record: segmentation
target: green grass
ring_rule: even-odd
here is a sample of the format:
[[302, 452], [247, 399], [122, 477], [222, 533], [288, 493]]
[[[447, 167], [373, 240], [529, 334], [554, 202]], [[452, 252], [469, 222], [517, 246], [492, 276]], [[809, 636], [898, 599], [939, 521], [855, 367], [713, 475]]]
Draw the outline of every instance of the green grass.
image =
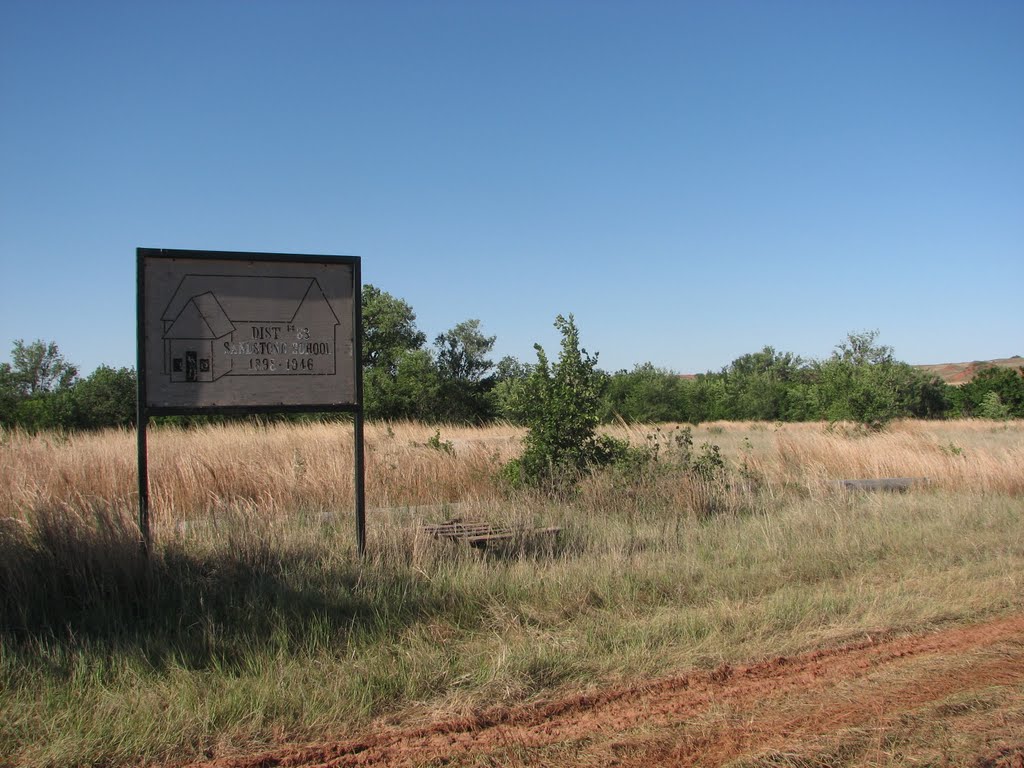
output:
[[[889, 628], [915, 629], [1019, 608], [1024, 590], [1024, 506], [1017, 498], [928, 495], [837, 499], [829, 505], [794, 502], [764, 514], [728, 515], [701, 522], [664, 513], [639, 521], [568, 508], [537, 511], [557, 517], [583, 545], [556, 556], [485, 556], [419, 539], [409, 520], [376, 521], [370, 561], [357, 562], [345, 527], [304, 522], [236, 525], [227, 535], [163, 544], [146, 568], [146, 588], [118, 581], [125, 571], [93, 564], [93, 589], [39, 596], [63, 605], [62, 625], [50, 617], [4, 635], [0, 649], [0, 751], [15, 765], [110, 765], [201, 756], [278, 741], [341, 735], [381, 714], [418, 710], [453, 711], [527, 697], [561, 686], [582, 686], [803, 649]], [[53, 579], [37, 589], [66, 591], [68, 582]]]

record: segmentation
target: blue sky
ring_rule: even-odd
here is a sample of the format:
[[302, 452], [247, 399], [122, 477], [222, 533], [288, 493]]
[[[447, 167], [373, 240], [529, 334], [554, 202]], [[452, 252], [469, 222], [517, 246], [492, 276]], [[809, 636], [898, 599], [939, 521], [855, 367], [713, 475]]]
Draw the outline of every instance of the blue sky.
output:
[[532, 361], [534, 341], [556, 349], [555, 314], [575, 313], [585, 345], [608, 371], [647, 361], [682, 372], [715, 370], [765, 345], [811, 357], [824, 357], [850, 331], [877, 328], [899, 358], [915, 364], [1024, 355], [1024, 2], [542, 2], [78, 1], [0, 0], [0, 357], [15, 338], [54, 340], [81, 369], [135, 364], [135, 247], [247, 250], [360, 255], [364, 280], [409, 301], [429, 338], [470, 317], [499, 338], [495, 353]]

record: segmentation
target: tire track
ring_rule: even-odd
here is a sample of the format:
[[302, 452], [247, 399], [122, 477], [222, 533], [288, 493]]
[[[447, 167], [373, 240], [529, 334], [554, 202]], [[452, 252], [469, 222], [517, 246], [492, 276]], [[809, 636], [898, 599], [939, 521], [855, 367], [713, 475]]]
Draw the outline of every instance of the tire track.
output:
[[[447, 720], [416, 728], [389, 728], [348, 741], [191, 764], [193, 768], [340, 768], [344, 766], [418, 766], [426, 764], [473, 764], [490, 755], [495, 764], [579, 764], [628, 766], [675, 765], [715, 765], [858, 726], [882, 727], [912, 710], [966, 691], [1024, 685], [1024, 615], [912, 637], [868, 637], [861, 642], [799, 655], [671, 677], [644, 684], [584, 693], [545, 703], [489, 710], [472, 717]], [[1013, 760], [1015, 745], [1007, 750]]]

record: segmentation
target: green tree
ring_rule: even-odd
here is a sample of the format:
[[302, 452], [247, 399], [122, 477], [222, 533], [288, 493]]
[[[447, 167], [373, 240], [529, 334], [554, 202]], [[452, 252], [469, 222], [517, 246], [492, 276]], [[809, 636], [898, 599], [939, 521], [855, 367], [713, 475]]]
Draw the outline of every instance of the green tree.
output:
[[991, 392], [998, 395], [1000, 404], [1006, 408], [1010, 417], [1017, 418], [1024, 418], [1024, 366], [1018, 369], [992, 366], [978, 372], [971, 381], [958, 388], [959, 409], [962, 415], [971, 416], [981, 415], [983, 406]]
[[951, 394], [954, 388], [947, 384], [939, 377], [933, 374], [927, 374], [914, 367], [906, 375], [907, 380], [904, 389], [908, 415], [917, 418], [943, 418], [950, 414], [952, 407], [952, 399]]
[[632, 423], [653, 423], [686, 420], [688, 407], [683, 381], [677, 373], [657, 367], [650, 363], [639, 364], [631, 371], [619, 371], [608, 378], [602, 405], [602, 418], [607, 421], [619, 417]]
[[[362, 289], [362, 310], [363, 328], [362, 361], [364, 368], [364, 409], [369, 418], [390, 419], [419, 418], [425, 409], [433, 407], [437, 400], [435, 392], [437, 377], [430, 352], [422, 349], [427, 337], [415, 326], [416, 315], [409, 304], [367, 283]], [[417, 374], [425, 375], [424, 380], [418, 384], [414, 379]]]
[[437, 336], [435, 340], [437, 368], [441, 383], [440, 411], [436, 416], [445, 421], [481, 423], [493, 417], [493, 402], [487, 395], [494, 384], [494, 379], [488, 375], [495, 365], [488, 357], [496, 341], [496, 336], [485, 336], [480, 329], [480, 320], [470, 319], [458, 324], [448, 331]]
[[43, 393], [30, 397], [23, 397], [16, 404], [14, 414], [14, 424], [23, 429], [33, 432], [43, 430], [68, 430], [76, 428], [78, 419], [77, 408], [71, 390], [65, 389], [60, 391]]
[[416, 316], [411, 307], [407, 302], [377, 288], [371, 284], [365, 284], [362, 290], [362, 312], [363, 328], [362, 361], [365, 368], [381, 369], [391, 373], [395, 372], [399, 358], [403, 353], [421, 349], [426, 341], [426, 336], [416, 326]]
[[526, 406], [528, 399], [525, 392], [532, 369], [531, 365], [523, 363], [513, 356], [505, 356], [496, 365], [494, 377], [494, 385], [490, 393], [494, 413], [500, 418], [519, 425], [525, 424], [527, 420]]
[[814, 394], [821, 417], [833, 420], [851, 420], [873, 428], [880, 428], [892, 419], [914, 415], [916, 411], [927, 410], [936, 405], [930, 401], [936, 392], [929, 379], [908, 364], [895, 360], [891, 347], [877, 344], [878, 330], [850, 334], [845, 341], [838, 345], [829, 359], [816, 365], [814, 371]]
[[800, 394], [806, 379], [805, 365], [799, 356], [786, 352], [778, 352], [770, 346], [766, 346], [760, 352], [743, 355], [735, 360], [722, 372], [725, 379], [725, 407], [728, 412], [728, 418], [740, 420], [781, 420], [794, 417], [801, 418], [803, 399]]
[[480, 330], [480, 322], [477, 318], [460, 322], [450, 330], [436, 337], [437, 361], [440, 374], [447, 379], [474, 382], [480, 382], [494, 366], [493, 362], [487, 357], [493, 349], [496, 340], [495, 336], [485, 336]]
[[0, 425], [8, 427], [14, 426], [16, 422], [16, 413], [17, 405], [22, 396], [10, 363], [0, 363]]
[[831, 357], [816, 366], [816, 390], [823, 417], [833, 421], [850, 420], [874, 427], [879, 427], [900, 415], [896, 393], [887, 379], [893, 360], [891, 347], [873, 344], [879, 332], [868, 331], [861, 333], [851, 333], [844, 342], [837, 345]]
[[11, 354], [11, 363], [0, 364], [0, 422], [7, 426], [18, 426], [30, 430], [65, 428], [74, 427], [75, 407], [70, 391], [77, 375], [77, 368], [65, 360], [56, 343], [39, 340], [27, 343], [20, 339], [14, 342]]
[[685, 383], [684, 388], [689, 391], [688, 400], [690, 404], [689, 416], [686, 420], [696, 424], [707, 421], [721, 420], [730, 418], [726, 380], [722, 374], [709, 372], [705, 374], [698, 374], [694, 380]]
[[124, 367], [119, 369], [101, 365], [92, 374], [76, 383], [72, 390], [72, 396], [75, 404], [77, 425], [83, 428], [90, 429], [106, 427], [126, 427], [135, 423], [136, 415], [136, 375], [133, 369]]
[[435, 421], [439, 407], [441, 382], [430, 350], [418, 349], [400, 352], [393, 364], [393, 371], [381, 368], [371, 368], [366, 371], [364, 385], [364, 405], [367, 417], [377, 419]]
[[76, 366], [66, 361], [54, 341], [47, 342], [36, 340], [27, 344], [23, 340], [19, 339], [14, 342], [11, 354], [11, 363], [8, 375], [12, 377], [14, 386], [23, 396], [30, 397], [65, 390], [71, 386], [78, 373]]

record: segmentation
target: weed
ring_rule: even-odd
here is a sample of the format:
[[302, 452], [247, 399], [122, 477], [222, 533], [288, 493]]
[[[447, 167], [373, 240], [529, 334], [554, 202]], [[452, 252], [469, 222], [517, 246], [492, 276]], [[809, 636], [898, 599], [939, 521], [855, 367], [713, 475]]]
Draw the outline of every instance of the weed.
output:
[[440, 431], [438, 428], [435, 432], [425, 443], [426, 447], [439, 451], [448, 455], [453, 456], [455, 452], [453, 442], [446, 440], [442, 442]]

